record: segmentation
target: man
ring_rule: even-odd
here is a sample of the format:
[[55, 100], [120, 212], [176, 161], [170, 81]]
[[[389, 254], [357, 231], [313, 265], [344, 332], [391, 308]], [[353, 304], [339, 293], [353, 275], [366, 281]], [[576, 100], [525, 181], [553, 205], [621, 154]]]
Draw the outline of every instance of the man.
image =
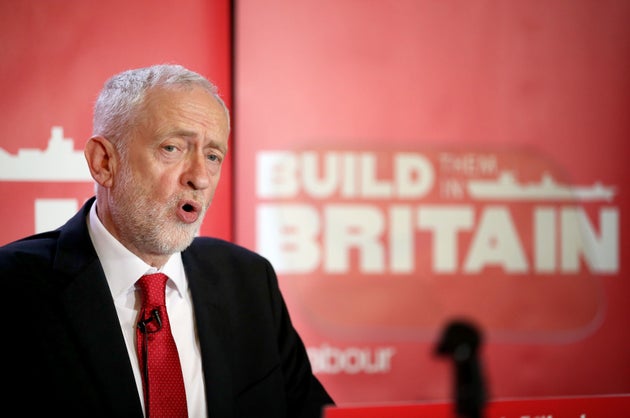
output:
[[[5, 355], [3, 408], [24, 416], [140, 417], [147, 414], [157, 397], [169, 406], [174, 400], [170, 389], [148, 396], [147, 377], [153, 374], [152, 354], [139, 331], [152, 320], [159, 332], [166, 317], [174, 338], [185, 395], [182, 415], [193, 417], [320, 417], [323, 406], [334, 402], [313, 374], [302, 342], [291, 322], [272, 266], [261, 256], [223, 240], [195, 237], [213, 197], [228, 148], [229, 114], [215, 87], [203, 77], [178, 65], [160, 65], [114, 75], [105, 85], [95, 105], [93, 134], [85, 148], [86, 161], [96, 184], [96, 193], [73, 218], [57, 230], [28, 237], [0, 248], [0, 270], [5, 292], [3, 300]], [[166, 274], [166, 314], [141, 317], [143, 298], [137, 282], [144, 274]]]

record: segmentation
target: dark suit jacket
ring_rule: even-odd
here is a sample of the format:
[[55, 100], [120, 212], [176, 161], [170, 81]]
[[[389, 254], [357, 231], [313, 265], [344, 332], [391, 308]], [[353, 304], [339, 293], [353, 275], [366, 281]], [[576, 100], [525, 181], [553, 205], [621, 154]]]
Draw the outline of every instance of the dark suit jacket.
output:
[[[0, 248], [0, 275], [4, 292], [2, 297], [4, 361], [2, 376], [4, 384], [2, 408], [19, 416], [101, 417], [142, 417], [141, 404], [112, 298], [100, 263], [89, 237], [85, 219], [93, 198], [74, 217], [57, 230], [28, 237]], [[292, 325], [272, 267], [266, 259], [246, 249], [218, 239], [197, 238], [182, 256], [192, 295], [201, 349], [209, 414], [212, 418], [247, 417], [320, 417], [322, 406], [333, 402], [311, 371], [303, 343]]]

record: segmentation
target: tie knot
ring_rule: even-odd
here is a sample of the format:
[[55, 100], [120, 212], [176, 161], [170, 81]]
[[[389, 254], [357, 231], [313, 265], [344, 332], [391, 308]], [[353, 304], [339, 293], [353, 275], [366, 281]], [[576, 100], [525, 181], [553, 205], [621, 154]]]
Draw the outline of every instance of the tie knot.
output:
[[142, 306], [145, 307], [165, 306], [165, 288], [168, 277], [162, 273], [143, 275], [137, 282], [138, 285], [142, 293]]

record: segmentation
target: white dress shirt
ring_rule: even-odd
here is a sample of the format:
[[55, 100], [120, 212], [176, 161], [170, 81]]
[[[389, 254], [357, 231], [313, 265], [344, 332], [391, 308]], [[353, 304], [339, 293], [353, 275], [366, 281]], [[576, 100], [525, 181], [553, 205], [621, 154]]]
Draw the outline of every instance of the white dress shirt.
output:
[[136, 325], [141, 305], [140, 291], [136, 289], [135, 283], [144, 274], [160, 272], [169, 276], [166, 287], [166, 305], [174, 339], [176, 343], [181, 363], [186, 394], [189, 418], [207, 417], [207, 409], [199, 343], [196, 333], [192, 301], [180, 253], [173, 254], [159, 271], [147, 264], [127, 249], [106, 230], [96, 214], [96, 203], [94, 203], [87, 219], [89, 234], [101, 263], [112, 295], [131, 362], [140, 400], [144, 410], [144, 400], [141, 375], [136, 348]]

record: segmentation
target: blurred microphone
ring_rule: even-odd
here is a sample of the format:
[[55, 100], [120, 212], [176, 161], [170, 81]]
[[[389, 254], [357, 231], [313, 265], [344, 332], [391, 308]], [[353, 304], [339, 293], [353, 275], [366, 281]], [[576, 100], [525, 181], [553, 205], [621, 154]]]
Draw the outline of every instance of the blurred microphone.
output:
[[478, 355], [482, 341], [481, 335], [474, 325], [464, 320], [454, 320], [445, 326], [435, 351], [438, 356], [447, 357], [453, 361], [454, 381], [454, 399], [457, 416], [461, 418], [482, 418], [487, 396], [481, 365]]

